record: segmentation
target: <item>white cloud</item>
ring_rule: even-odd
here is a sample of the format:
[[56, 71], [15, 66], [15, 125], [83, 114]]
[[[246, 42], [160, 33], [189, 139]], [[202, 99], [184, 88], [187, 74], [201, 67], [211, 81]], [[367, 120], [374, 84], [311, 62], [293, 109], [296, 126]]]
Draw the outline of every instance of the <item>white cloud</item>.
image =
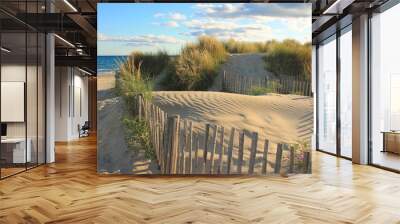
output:
[[190, 29], [184, 34], [192, 36], [201, 35], [213, 35], [221, 39], [228, 38], [233, 38], [245, 41], [266, 41], [274, 38], [281, 39], [284, 35], [277, 35], [278, 29], [272, 27], [273, 22], [281, 25], [286, 34], [292, 37], [299, 36], [299, 42], [304, 39], [304, 33], [310, 32], [311, 26], [311, 8], [310, 4], [281, 4], [271, 3], [267, 4], [263, 3], [234, 3], [230, 4], [197, 4], [193, 7], [197, 10], [197, 18], [193, 20], [182, 23]]
[[98, 36], [98, 40], [101, 41], [105, 41], [124, 42], [128, 44], [128, 45], [141, 46], [150, 46], [160, 44], [177, 44], [182, 42], [182, 40], [178, 39], [177, 38], [173, 36], [161, 35], [144, 35], [128, 36], [130, 37], [124, 36], [108, 36], [100, 33]]
[[186, 16], [180, 13], [176, 12], [171, 12], [169, 13], [157, 13], [153, 16], [156, 18], [163, 18], [170, 19], [175, 21], [179, 21], [187, 19], [186, 18]]
[[267, 4], [263, 3], [254, 3], [250, 4], [246, 3], [234, 3], [230, 4], [198, 4], [194, 5], [199, 9], [199, 14], [202, 16], [212, 18], [229, 18], [233, 19], [244, 18], [255, 18], [259, 19], [266, 18], [284, 18], [293, 17], [291, 18], [310, 17], [311, 15], [311, 8], [310, 4], [304, 4], [288, 3], [284, 4], [276, 3], [271, 3]]
[[189, 32], [184, 33], [184, 35], [195, 37], [202, 35], [208, 35], [217, 37], [220, 39], [224, 40], [232, 38], [243, 41], [264, 41], [269, 40], [273, 38], [273, 30], [269, 26], [258, 24], [250, 24], [236, 23], [231, 21], [221, 20], [209, 20], [205, 21], [201, 20], [192, 20], [185, 23], [184, 24], [189, 28]]
[[169, 27], [177, 27], [180, 25], [176, 22], [174, 21], [170, 21], [168, 22], [163, 23], [161, 24]]
[[169, 16], [170, 19], [175, 20], [185, 20], [186, 18], [186, 16], [180, 13], [170, 13]]

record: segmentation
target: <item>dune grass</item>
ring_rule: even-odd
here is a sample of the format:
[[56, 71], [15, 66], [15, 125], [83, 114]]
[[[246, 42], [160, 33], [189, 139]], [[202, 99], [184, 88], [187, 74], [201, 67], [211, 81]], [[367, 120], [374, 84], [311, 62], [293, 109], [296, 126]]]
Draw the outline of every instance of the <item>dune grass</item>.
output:
[[264, 95], [270, 93], [275, 93], [279, 92], [277, 91], [281, 86], [281, 84], [277, 81], [272, 81], [272, 80], [268, 82], [268, 86], [264, 87], [253, 87], [250, 91], [250, 95]]
[[135, 51], [130, 54], [131, 57], [135, 59], [135, 66], [138, 67], [140, 62], [140, 67], [141, 73], [144, 77], [149, 78], [154, 78], [162, 73], [163, 71], [168, 65], [170, 61], [170, 57], [167, 53], [166, 51], [159, 51], [155, 53], [144, 53], [139, 51]]
[[219, 65], [223, 63], [228, 55], [222, 42], [213, 37], [201, 36], [196, 43], [187, 43], [182, 49], [179, 56], [172, 62], [168, 68], [167, 75], [162, 84], [168, 88], [166, 89], [181, 90], [206, 90], [212, 83], [218, 72]]
[[225, 48], [227, 52], [234, 54], [237, 53], [263, 53], [266, 51], [267, 43], [259, 42], [253, 42], [237, 41], [233, 39], [226, 40], [228, 41], [223, 42]]
[[311, 51], [312, 51], [310, 43], [302, 44], [294, 40], [283, 40], [285, 41], [271, 43], [268, 45], [265, 58], [266, 66], [267, 70], [271, 71], [278, 76], [287, 76], [304, 80], [311, 80]]
[[[200, 36], [195, 43], [188, 43], [181, 49], [180, 53], [177, 57], [173, 58], [164, 51], [152, 53], [133, 52], [128, 58], [134, 58], [134, 66], [140, 69], [145, 79], [153, 79], [164, 71], [166, 74], [161, 83], [160, 87], [167, 90], [207, 90], [212, 84], [215, 77], [217, 76], [220, 65], [225, 62], [229, 54], [236, 53], [262, 53], [266, 55], [264, 57], [266, 69], [272, 72], [279, 77], [286, 78], [291, 77], [303, 80], [311, 80], [311, 43], [303, 44], [297, 41], [288, 39], [283, 41], [278, 41], [274, 40], [263, 42], [251, 42], [239, 41], [232, 39], [222, 41], [210, 36]], [[269, 89], [259, 90], [254, 92], [269, 92]], [[143, 83], [138, 84], [139, 88]]]
[[117, 91], [124, 101], [127, 114], [122, 120], [125, 130], [125, 137], [128, 148], [137, 152], [141, 149], [144, 150], [145, 159], [154, 159], [155, 154], [150, 139], [150, 133], [149, 124], [143, 119], [140, 120], [136, 115], [136, 95], [142, 94], [145, 99], [151, 100], [152, 96], [152, 83], [148, 77], [143, 77], [141, 71], [142, 62], [135, 59], [135, 55], [131, 54], [125, 61], [119, 63], [119, 69], [116, 74], [117, 81], [116, 83]]

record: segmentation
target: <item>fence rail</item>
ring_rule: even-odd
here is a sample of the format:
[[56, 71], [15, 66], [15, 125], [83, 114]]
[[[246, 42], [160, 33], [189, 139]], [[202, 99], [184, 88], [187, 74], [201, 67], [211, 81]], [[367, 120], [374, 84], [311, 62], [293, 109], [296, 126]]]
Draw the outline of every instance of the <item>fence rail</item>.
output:
[[[152, 144], [154, 148], [158, 165], [162, 174], [251, 174], [260, 174], [264, 175], [268, 173], [311, 173], [311, 155], [309, 151], [299, 153], [287, 144], [281, 143], [277, 144], [274, 148], [267, 138], [262, 141], [264, 148], [258, 149], [259, 136], [257, 132], [250, 132], [233, 128], [227, 130], [222, 126], [206, 123], [203, 128], [194, 128], [193, 122], [185, 119], [181, 119], [179, 115], [169, 115], [157, 106], [144, 99], [142, 95], [138, 95], [136, 99], [137, 103], [136, 111], [139, 119], [145, 119], [150, 128], [150, 135]], [[251, 143], [249, 149], [245, 147], [244, 143], [250, 139]], [[275, 155], [271, 163], [269, 156], [275, 150]], [[229, 131], [229, 139], [225, 139], [226, 131]], [[267, 168], [271, 166], [271, 171]]]
[[307, 96], [312, 96], [311, 82], [309, 81], [292, 78], [286, 76], [285, 78], [279, 78], [257, 77], [245, 76], [239, 75], [229, 74], [224, 71], [222, 82], [222, 87], [223, 91], [231, 92], [250, 95], [255, 94], [258, 88], [262, 88], [269, 92], [283, 94], [293, 94]]

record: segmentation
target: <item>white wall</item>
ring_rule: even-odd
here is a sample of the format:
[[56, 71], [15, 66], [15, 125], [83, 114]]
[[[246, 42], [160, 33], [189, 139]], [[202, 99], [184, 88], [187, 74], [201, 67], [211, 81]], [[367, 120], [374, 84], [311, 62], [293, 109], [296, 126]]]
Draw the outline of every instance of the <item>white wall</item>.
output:
[[67, 141], [79, 138], [78, 125], [83, 125], [88, 119], [88, 78], [84, 76], [80, 71], [75, 68], [69, 67], [56, 67], [56, 76], [55, 107], [55, 120], [56, 125], [55, 138], [56, 141]]

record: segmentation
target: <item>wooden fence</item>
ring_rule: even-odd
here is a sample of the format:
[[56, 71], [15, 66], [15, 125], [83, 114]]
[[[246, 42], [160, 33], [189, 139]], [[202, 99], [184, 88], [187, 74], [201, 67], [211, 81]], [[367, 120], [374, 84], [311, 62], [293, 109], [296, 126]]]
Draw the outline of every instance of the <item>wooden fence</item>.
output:
[[276, 78], [258, 77], [244, 76], [240, 75], [228, 74], [224, 71], [222, 82], [222, 87], [223, 91], [250, 95], [255, 94], [258, 88], [262, 88], [267, 91], [272, 93], [287, 94], [293, 94], [307, 96], [312, 96], [311, 82], [309, 81], [286, 77], [284, 78]]
[[[150, 128], [150, 133], [151, 141], [155, 151], [157, 161], [162, 174], [250, 174], [285, 173], [311, 173], [311, 156], [310, 152], [298, 152], [292, 147], [290, 147], [286, 144], [276, 144], [274, 149], [268, 139], [263, 140], [263, 149], [257, 149], [259, 140], [257, 132], [253, 132], [248, 135], [248, 132], [232, 128], [229, 132], [229, 139], [225, 139], [225, 127], [212, 124], [205, 124], [203, 128], [194, 128], [193, 122], [185, 119], [181, 119], [179, 115], [169, 115], [157, 106], [147, 101], [140, 94], [137, 98], [137, 111], [139, 119], [146, 119]], [[246, 148], [244, 143], [249, 137], [250, 136], [251, 145], [250, 150]], [[268, 157], [275, 151], [273, 158]], [[268, 169], [269, 165], [271, 170]]]

